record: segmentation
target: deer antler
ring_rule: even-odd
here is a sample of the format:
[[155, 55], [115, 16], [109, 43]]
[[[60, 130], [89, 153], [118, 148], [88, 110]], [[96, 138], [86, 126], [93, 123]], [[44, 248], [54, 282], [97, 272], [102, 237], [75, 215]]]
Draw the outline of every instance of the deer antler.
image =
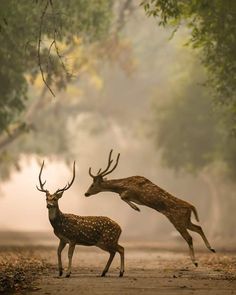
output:
[[46, 180], [43, 182], [42, 183], [41, 176], [44, 165], [44, 160], [43, 163], [42, 163], [39, 175], [39, 179], [40, 189], [36, 184], [36, 187], [39, 191], [44, 192], [46, 193], [47, 191], [48, 190], [44, 189], [44, 186], [46, 182]]
[[66, 184], [64, 188], [60, 189], [59, 189], [54, 193], [56, 194], [61, 192], [65, 192], [64, 191], [69, 189], [73, 183], [75, 178], [75, 162], [74, 160], [73, 167], [73, 174], [71, 182], [68, 182], [67, 186]]
[[97, 173], [97, 175], [93, 175], [91, 171], [91, 166], [89, 169], [89, 175], [93, 178], [99, 177], [97, 176], [103, 177], [109, 174], [114, 171], [117, 166], [119, 161], [120, 153], [118, 153], [116, 160], [116, 162], [112, 169], [109, 172], [109, 169], [113, 161], [111, 158], [113, 150], [111, 149], [109, 154], [107, 167], [101, 172], [102, 169], [100, 168]]
[[117, 166], [119, 161], [120, 153], [118, 153], [116, 160], [116, 162], [112, 169], [109, 171], [107, 171], [106, 174], [104, 170], [101, 174], [102, 174], [102, 178], [103, 177], [113, 172]]

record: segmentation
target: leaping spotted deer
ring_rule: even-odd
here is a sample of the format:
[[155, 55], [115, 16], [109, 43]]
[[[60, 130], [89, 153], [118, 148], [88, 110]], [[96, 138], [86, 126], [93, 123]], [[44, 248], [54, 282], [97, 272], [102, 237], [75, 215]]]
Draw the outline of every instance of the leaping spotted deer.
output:
[[114, 171], [118, 164], [120, 155], [118, 153], [115, 164], [110, 170], [113, 160], [111, 159], [112, 153], [111, 149], [108, 159], [108, 163], [105, 170], [99, 169], [97, 175], [93, 175], [91, 171], [91, 166], [89, 169], [89, 174], [93, 179], [93, 183], [85, 194], [86, 197], [102, 192], [108, 191], [118, 193], [123, 201], [124, 201], [135, 210], [140, 211], [140, 210], [134, 203], [152, 208], [165, 215], [174, 226], [188, 244], [190, 252], [191, 259], [195, 266], [199, 266], [195, 259], [192, 237], [187, 230], [190, 230], [198, 233], [202, 238], [206, 246], [210, 251], [215, 252], [211, 247], [201, 227], [191, 222], [191, 213], [192, 211], [197, 221], [199, 221], [197, 212], [195, 207], [189, 203], [173, 196], [169, 193], [142, 176], [133, 176], [121, 179], [106, 180], [104, 177]]
[[71, 181], [63, 189], [58, 189], [55, 193], [51, 194], [48, 190], [44, 188], [46, 181], [42, 182], [41, 176], [44, 165], [43, 161], [39, 175], [39, 180], [40, 188], [36, 186], [39, 191], [46, 193], [46, 199], [50, 222], [54, 230], [54, 233], [60, 240], [57, 252], [58, 256], [58, 260], [59, 276], [62, 276], [63, 272], [61, 256], [62, 251], [68, 242], [69, 246], [68, 255], [69, 262], [66, 277], [69, 277], [71, 273], [72, 258], [75, 247], [75, 245], [96, 246], [110, 253], [109, 259], [103, 271], [101, 276], [105, 276], [117, 251], [120, 255], [121, 262], [120, 267], [120, 277], [122, 277], [124, 272], [124, 248], [118, 244], [118, 242], [121, 232], [120, 226], [115, 222], [107, 217], [97, 216], [79, 216], [72, 214], [65, 214], [60, 211], [58, 201], [62, 196], [64, 192], [70, 188], [74, 181], [75, 177], [75, 161], [73, 165], [73, 176]]

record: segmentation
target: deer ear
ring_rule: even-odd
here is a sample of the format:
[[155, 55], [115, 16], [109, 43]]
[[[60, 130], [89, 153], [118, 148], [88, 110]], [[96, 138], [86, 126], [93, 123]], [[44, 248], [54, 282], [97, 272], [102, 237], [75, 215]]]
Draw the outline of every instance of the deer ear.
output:
[[56, 193], [55, 195], [57, 199], [60, 199], [62, 197], [63, 193], [64, 192], [58, 192], [60, 193]]
[[100, 183], [102, 181], [102, 177], [100, 176], [96, 176], [93, 181], [93, 183]]

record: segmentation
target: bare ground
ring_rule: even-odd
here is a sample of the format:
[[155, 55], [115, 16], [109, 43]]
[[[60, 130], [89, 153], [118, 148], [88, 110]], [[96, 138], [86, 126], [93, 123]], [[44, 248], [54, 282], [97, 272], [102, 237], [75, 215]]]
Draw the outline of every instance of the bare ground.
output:
[[[152, 244], [139, 245], [130, 243], [125, 245], [126, 267], [123, 279], [118, 277], [119, 271], [119, 255], [116, 255], [109, 272], [105, 278], [99, 277], [108, 259], [108, 254], [94, 247], [77, 247], [74, 255], [72, 273], [71, 278], [57, 277], [56, 251], [55, 247], [0, 247], [0, 263], [2, 274], [5, 268], [11, 264], [13, 274], [15, 269], [18, 269], [18, 274], [24, 275], [24, 284], [18, 281], [13, 289], [21, 293], [34, 295], [41, 294], [55, 295], [66, 294], [107, 294], [111, 295], [116, 294], [196, 294], [200, 295], [203, 294], [236, 294], [236, 251], [227, 252], [223, 251], [213, 254], [206, 251], [196, 251], [199, 267], [195, 268], [191, 263], [186, 248], [176, 250], [172, 248], [165, 249]], [[66, 252], [64, 249], [64, 266], [67, 263]], [[6, 294], [10, 294], [8, 289]], [[7, 271], [10, 272], [9, 266]]]

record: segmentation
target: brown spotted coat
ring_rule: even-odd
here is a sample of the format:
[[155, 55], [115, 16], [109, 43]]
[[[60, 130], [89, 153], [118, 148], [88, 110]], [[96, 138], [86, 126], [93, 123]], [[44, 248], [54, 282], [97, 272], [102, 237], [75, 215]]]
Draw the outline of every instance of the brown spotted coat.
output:
[[47, 191], [47, 200], [49, 212], [49, 219], [55, 234], [59, 239], [60, 241], [58, 249], [58, 256], [59, 276], [63, 275], [61, 253], [67, 243], [69, 246], [68, 254], [69, 262], [66, 277], [70, 277], [71, 271], [72, 259], [75, 245], [96, 246], [110, 253], [109, 259], [102, 273], [104, 277], [108, 271], [117, 251], [120, 255], [120, 276], [123, 276], [124, 270], [124, 249], [118, 242], [121, 232], [120, 226], [114, 221], [107, 217], [99, 216], [79, 216], [72, 214], [65, 214], [60, 211], [58, 204], [58, 199], [62, 196], [55, 194], [51, 195]]
[[197, 267], [197, 263], [195, 259], [193, 246], [192, 242], [192, 238], [187, 230], [191, 230], [200, 234], [205, 243], [207, 248], [213, 252], [216, 252], [211, 247], [201, 227], [191, 222], [191, 212], [193, 212], [197, 221], [199, 221], [197, 212], [195, 207], [191, 204], [174, 196], [158, 186], [146, 178], [141, 176], [134, 176], [121, 179], [106, 180], [101, 174], [93, 177], [93, 183], [85, 194], [86, 197], [104, 191], [109, 191], [114, 192], [120, 195], [121, 199], [131, 206], [134, 210], [141, 211], [135, 204], [147, 206], [165, 215], [179, 232], [186, 241], [189, 247], [191, 260]]

